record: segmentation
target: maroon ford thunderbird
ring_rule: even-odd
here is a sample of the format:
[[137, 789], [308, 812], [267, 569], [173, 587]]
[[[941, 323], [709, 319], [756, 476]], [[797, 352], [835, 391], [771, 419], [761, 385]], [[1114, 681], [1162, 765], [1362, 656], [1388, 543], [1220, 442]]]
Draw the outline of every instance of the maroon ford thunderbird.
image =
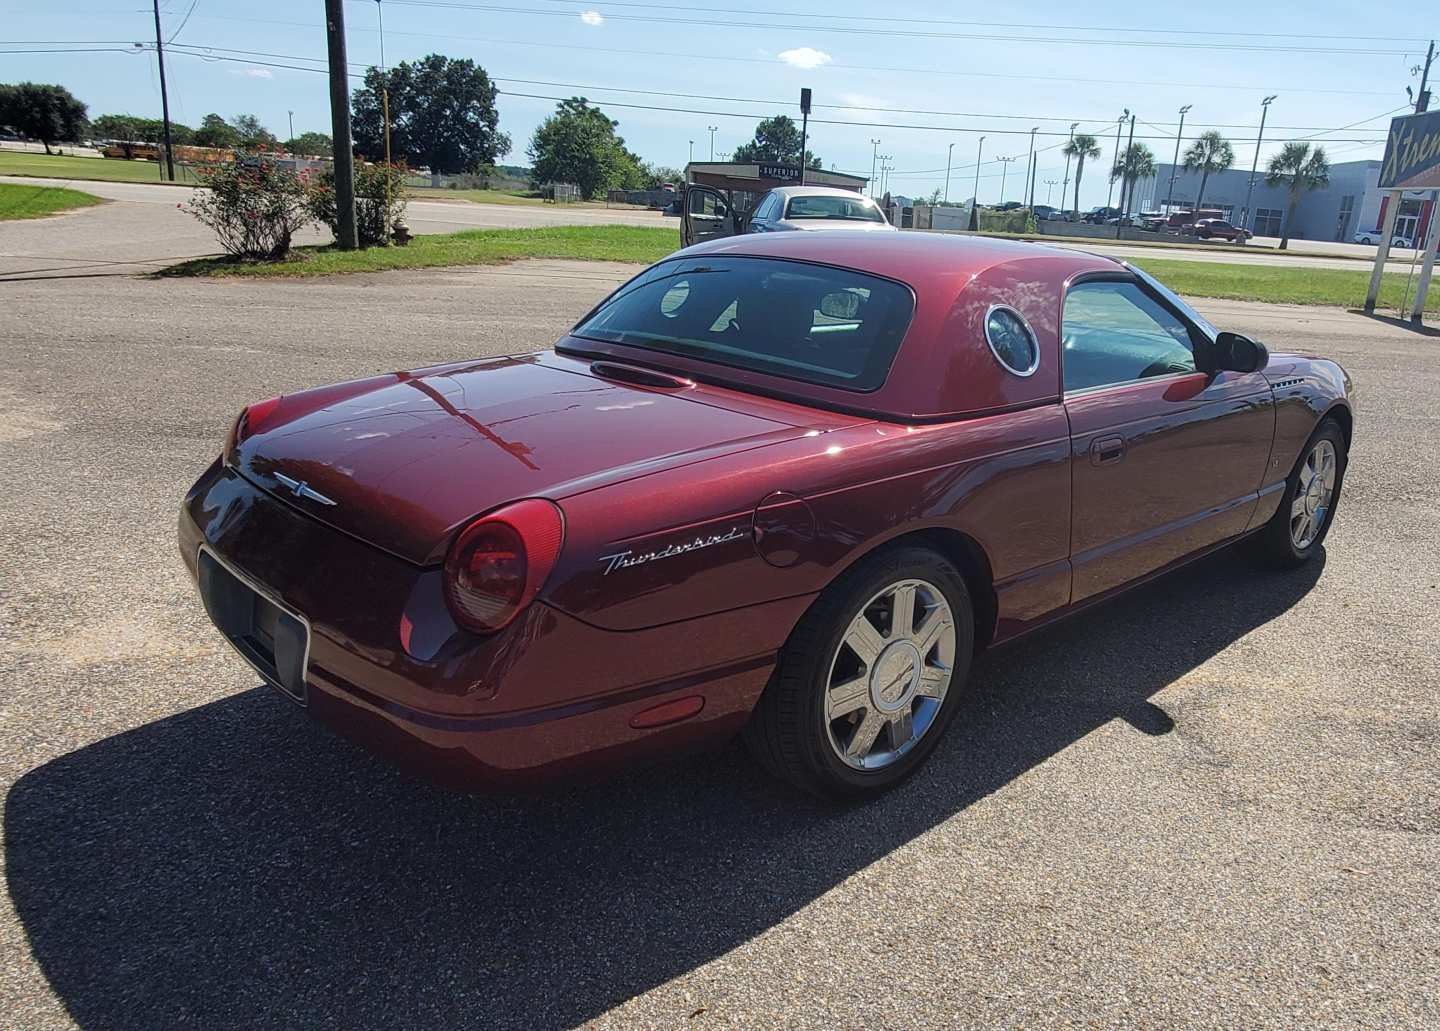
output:
[[1270, 565], [1302, 564], [1321, 547], [1338, 503], [1353, 426], [1348, 376], [1332, 360], [1281, 353], [1212, 326], [1146, 273], [1103, 257], [1037, 245], [924, 234], [833, 233], [742, 236], [682, 250], [639, 274], [587, 313], [550, 351], [448, 364], [283, 395], [244, 409], [219, 457], [184, 499], [179, 546], [214, 624], [269, 683], [322, 721], [400, 760], [461, 785], [505, 787], [743, 736], [767, 768], [814, 793], [848, 797], [890, 787], [922, 763], [964, 701], [973, 652], [1031, 630], [1242, 537]]

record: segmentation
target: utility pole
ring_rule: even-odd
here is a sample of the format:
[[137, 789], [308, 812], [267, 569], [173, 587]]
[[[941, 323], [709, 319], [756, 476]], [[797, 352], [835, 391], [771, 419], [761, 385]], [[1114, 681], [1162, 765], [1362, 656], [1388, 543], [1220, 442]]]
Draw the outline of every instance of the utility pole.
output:
[[1035, 169], [1035, 137], [1039, 127], [1032, 127], [1030, 134], [1030, 150], [1027, 162], [1027, 208], [1033, 209]]
[[[1044, 181], [1047, 186], [1047, 207], [1049, 207], [1053, 188], [1054, 185], [1060, 184], [1060, 181], [1048, 179]], [[1063, 189], [1062, 191], [1062, 198], [1063, 196]]]
[[[1067, 150], [1065, 154], [1065, 170], [1062, 182], [1062, 209], [1064, 206], [1066, 193], [1068, 188], [1068, 178], [1070, 163], [1070, 155], [1067, 144]], [[1075, 131], [1079, 123], [1071, 123], [1069, 130], [1069, 141], [1073, 143]]]
[[710, 135], [710, 161], [714, 162], [715, 159], [714, 146], [715, 133], [718, 131], [718, 127], [712, 126], [707, 126], [707, 129]]
[[872, 144], [872, 175], [869, 183], [871, 191], [871, 200], [877, 200], [876, 189], [877, 185], [876, 176], [878, 161], [878, 144], [882, 141], [873, 137], [870, 141]]
[[287, 113], [289, 121], [289, 139], [293, 140], [295, 137], [293, 126], [293, 110], [288, 110]]
[[[1133, 202], [1133, 183], [1129, 176], [1133, 153], [1133, 140], [1136, 116], [1131, 113], [1129, 137], [1122, 167], [1121, 182], [1121, 196], [1120, 215], [1117, 219], [1116, 228], [1116, 240], [1121, 239], [1129, 204]], [[1127, 189], [1132, 195], [1127, 200]]]
[[[1120, 159], [1120, 139], [1124, 124], [1131, 112], [1126, 108], [1123, 115], [1118, 119], [1117, 126], [1117, 132], [1115, 150], [1115, 162], [1118, 166]], [[1114, 180], [1112, 176], [1107, 191], [1107, 199], [1106, 208], [1110, 208], [1113, 197]]]
[[1262, 100], [1262, 116], [1257, 137], [1255, 153], [1252, 165], [1252, 171], [1247, 186], [1247, 194], [1240, 224], [1241, 228], [1250, 229], [1248, 225], [1251, 199], [1253, 192], [1264, 127], [1269, 106], [1278, 95], [1269, 95]]
[[337, 213], [336, 246], [342, 250], [358, 249], [353, 172], [353, 150], [343, 0], [325, 0], [334, 169]]
[[686, 163], [693, 163], [693, 149], [694, 143], [693, 139], [688, 141], [689, 147], [689, 155]]
[[978, 187], [982, 162], [983, 146], [986, 137], [982, 135], [979, 139], [977, 146], [977, 157], [974, 188], [974, 193], [972, 197], [972, 208], [969, 226], [969, 231], [978, 231], [978, 211], [979, 207], [978, 196]]
[[947, 158], [946, 175], [943, 202], [948, 204], [948, 191], [950, 183], [951, 167], [952, 163], [954, 142], [948, 144], [947, 153]]
[[174, 182], [175, 176], [172, 143], [172, 139], [163, 51], [163, 44], [159, 6], [159, 0], [154, 0], [153, 8], [156, 37], [156, 47], [162, 103], [163, 132], [168, 180]]
[[1421, 113], [1428, 110], [1429, 92], [1427, 88], [1429, 71], [1435, 54], [1435, 42], [1431, 39], [1423, 68], [1419, 88], [1415, 102], [1415, 113]]
[[1183, 127], [1186, 114], [1191, 109], [1192, 105], [1186, 105], [1179, 109], [1180, 119], [1170, 177], [1165, 210], [1167, 217], [1171, 212], [1172, 206], [1173, 190], [1178, 174], [1178, 162], [1183, 132]]
[[1005, 186], [1008, 173], [1008, 165], [1017, 159], [1016, 155], [1008, 157], [1000, 157], [995, 159], [1002, 163], [1002, 184], [1000, 194], [1000, 203], [1005, 203]]

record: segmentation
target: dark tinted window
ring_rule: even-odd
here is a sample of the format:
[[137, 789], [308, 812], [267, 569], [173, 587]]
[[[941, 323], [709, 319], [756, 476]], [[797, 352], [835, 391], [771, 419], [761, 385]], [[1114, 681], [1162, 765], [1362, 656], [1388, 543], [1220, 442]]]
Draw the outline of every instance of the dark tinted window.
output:
[[883, 383], [913, 312], [913, 295], [906, 286], [851, 270], [762, 258], [716, 257], [669, 261], [657, 265], [620, 290], [572, 331], [575, 336], [624, 344], [823, 385], [861, 391], [873, 390]]
[[876, 206], [862, 196], [848, 197], [818, 195], [791, 197], [785, 219], [822, 219], [885, 222], [884, 216]]
[[1133, 282], [1097, 281], [1079, 283], [1068, 290], [1064, 304], [1062, 328], [1062, 358], [1065, 390], [1070, 391], [1176, 373], [1196, 371], [1190, 330], [1177, 316]]

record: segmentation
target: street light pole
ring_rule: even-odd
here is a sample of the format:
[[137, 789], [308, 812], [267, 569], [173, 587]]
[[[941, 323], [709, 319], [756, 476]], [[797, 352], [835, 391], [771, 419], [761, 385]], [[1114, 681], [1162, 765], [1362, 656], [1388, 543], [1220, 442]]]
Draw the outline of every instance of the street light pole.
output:
[[[1116, 240], [1121, 239], [1125, 221], [1128, 213], [1129, 204], [1133, 202], [1133, 192], [1136, 181], [1130, 175], [1133, 156], [1133, 140], [1136, 118], [1133, 113], [1130, 117], [1130, 129], [1121, 177], [1121, 210], [1116, 225]], [[1127, 191], [1130, 195], [1127, 199]]]
[[[1120, 139], [1124, 124], [1131, 113], [1127, 107], [1117, 123], [1117, 130], [1115, 156], [1115, 163], [1118, 164], [1120, 157]], [[1110, 208], [1113, 197], [1114, 179], [1115, 178], [1111, 177], [1107, 194], [1107, 199], [1106, 208]]]
[[714, 142], [715, 134], [718, 130], [718, 127], [712, 126], [708, 126], [707, 128], [710, 135], [710, 160], [712, 163], [715, 159], [714, 148]]
[[287, 112], [289, 120], [289, 140], [294, 140], [295, 136], [293, 128], [293, 110], [288, 110]]
[[1172, 207], [1173, 190], [1175, 182], [1178, 177], [1178, 162], [1183, 132], [1183, 127], [1186, 114], [1191, 109], [1192, 105], [1186, 105], [1179, 109], [1180, 118], [1170, 176], [1165, 211], [1167, 216], [1171, 213]]
[[948, 144], [947, 153], [947, 158], [946, 175], [943, 202], [948, 204], [948, 191], [950, 183], [951, 167], [952, 163], [954, 142]]
[[689, 155], [686, 163], [693, 163], [693, 149], [694, 143], [693, 139], [688, 141], [689, 145]]
[[1240, 224], [1241, 228], [1249, 229], [1249, 219], [1251, 199], [1253, 192], [1264, 127], [1269, 106], [1279, 95], [1269, 95], [1262, 100], [1262, 116], [1257, 136], [1255, 155], [1252, 164], [1252, 170], [1247, 187], [1247, 195]]
[[[1068, 177], [1070, 165], [1070, 154], [1067, 146], [1064, 177], [1062, 181], [1062, 209], [1064, 206], [1065, 198], [1068, 187]], [[1073, 143], [1075, 131], [1079, 123], [1071, 123], [1069, 130], [1069, 141]]]
[[1039, 127], [1032, 127], [1030, 134], [1030, 143], [1029, 156], [1027, 160], [1027, 208], [1033, 209], [1035, 172], [1035, 137]]
[[986, 138], [983, 134], [979, 139], [977, 146], [977, 157], [974, 188], [974, 193], [972, 197], [972, 209], [969, 224], [970, 231], [978, 231], [978, 185], [980, 176], [981, 160], [983, 152], [983, 144]]
[[876, 177], [878, 161], [878, 145], [882, 140], [873, 137], [870, 141], [872, 144], [872, 174], [870, 178], [869, 184], [871, 191], [871, 199], [876, 201], [877, 197], [876, 189], [877, 185]]

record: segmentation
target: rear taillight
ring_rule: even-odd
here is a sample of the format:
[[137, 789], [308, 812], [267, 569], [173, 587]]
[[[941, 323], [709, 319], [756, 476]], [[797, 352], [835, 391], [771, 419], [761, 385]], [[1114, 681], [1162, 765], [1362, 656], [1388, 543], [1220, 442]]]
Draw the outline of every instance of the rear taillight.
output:
[[558, 557], [564, 535], [561, 511], [554, 503], [540, 499], [529, 499], [508, 505], [473, 522], [459, 535], [444, 561], [446, 593], [453, 616], [459, 624], [477, 632], [488, 633], [504, 627], [533, 600], [543, 586]]

